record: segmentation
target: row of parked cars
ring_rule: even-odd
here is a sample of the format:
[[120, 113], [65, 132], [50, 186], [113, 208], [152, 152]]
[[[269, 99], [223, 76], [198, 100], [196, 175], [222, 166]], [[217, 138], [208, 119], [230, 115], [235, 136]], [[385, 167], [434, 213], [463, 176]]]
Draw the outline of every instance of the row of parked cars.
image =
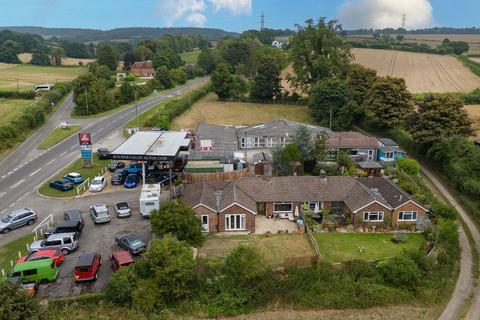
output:
[[[45, 238], [34, 242], [29, 247], [29, 254], [19, 258], [14, 266], [1, 281], [9, 280], [20, 283], [23, 289], [30, 295], [34, 295], [39, 284], [56, 281], [59, 274], [59, 267], [64, 261], [66, 256], [80, 247], [80, 237], [85, 225], [83, 218], [78, 210], [69, 210], [64, 213], [64, 220], [53, 227], [46, 230], [43, 234]], [[133, 256], [140, 254], [145, 251], [146, 245], [141, 238], [134, 234], [116, 234], [115, 243], [120, 249], [112, 252], [109, 258], [111, 270], [115, 271], [134, 262]], [[77, 282], [97, 279], [102, 261], [101, 255], [96, 251], [80, 254], [73, 272], [74, 277]], [[122, 217], [131, 215], [130, 207], [126, 201], [114, 205], [117, 216]], [[91, 207], [90, 213], [95, 223], [99, 223], [99, 215], [100, 207], [108, 208], [104, 205], [95, 205]], [[101, 220], [106, 223], [111, 220]]]

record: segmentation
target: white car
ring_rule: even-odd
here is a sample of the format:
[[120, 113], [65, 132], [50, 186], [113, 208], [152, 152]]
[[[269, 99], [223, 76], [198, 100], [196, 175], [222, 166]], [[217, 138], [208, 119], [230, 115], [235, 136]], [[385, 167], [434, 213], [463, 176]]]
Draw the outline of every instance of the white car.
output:
[[96, 176], [91, 182], [89, 189], [90, 192], [100, 192], [105, 188], [107, 183], [105, 178], [102, 176]]

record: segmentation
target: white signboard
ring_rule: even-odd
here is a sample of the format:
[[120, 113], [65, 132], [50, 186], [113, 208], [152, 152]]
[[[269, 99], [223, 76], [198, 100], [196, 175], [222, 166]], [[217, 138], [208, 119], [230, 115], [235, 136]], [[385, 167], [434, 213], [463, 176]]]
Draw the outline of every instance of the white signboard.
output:
[[212, 141], [210, 140], [200, 140], [200, 150], [203, 152], [208, 152], [212, 150]]

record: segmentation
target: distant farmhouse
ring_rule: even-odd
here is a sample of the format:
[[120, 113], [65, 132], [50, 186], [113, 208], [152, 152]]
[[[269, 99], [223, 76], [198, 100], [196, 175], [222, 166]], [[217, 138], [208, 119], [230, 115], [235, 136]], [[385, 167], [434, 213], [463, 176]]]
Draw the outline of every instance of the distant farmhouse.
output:
[[149, 60], [145, 61], [136, 62], [131, 65], [130, 72], [139, 77], [153, 77], [155, 76], [155, 72], [154, 70], [152, 61]]
[[284, 37], [276, 37], [272, 43], [272, 47], [278, 48], [279, 49], [283, 49], [289, 45], [289, 39]]

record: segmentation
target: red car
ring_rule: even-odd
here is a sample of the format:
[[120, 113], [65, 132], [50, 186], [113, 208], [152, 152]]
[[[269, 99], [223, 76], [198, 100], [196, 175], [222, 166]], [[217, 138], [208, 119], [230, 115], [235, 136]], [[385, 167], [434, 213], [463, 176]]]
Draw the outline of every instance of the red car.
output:
[[101, 264], [101, 255], [95, 252], [91, 253], [82, 254], [78, 259], [77, 264], [74, 270], [74, 275], [77, 282], [83, 281], [96, 280]]
[[111, 254], [110, 259], [110, 266], [113, 271], [117, 271], [120, 267], [125, 266], [127, 266], [135, 262], [130, 252], [123, 250], [119, 250], [121, 251], [116, 251]]
[[51, 258], [55, 261], [56, 265], [58, 266], [63, 262], [64, 258], [64, 253], [60, 250], [58, 249], [46, 248], [31, 253], [26, 256], [19, 258], [16, 262], [17, 264], [20, 263], [28, 261], [32, 261]]

